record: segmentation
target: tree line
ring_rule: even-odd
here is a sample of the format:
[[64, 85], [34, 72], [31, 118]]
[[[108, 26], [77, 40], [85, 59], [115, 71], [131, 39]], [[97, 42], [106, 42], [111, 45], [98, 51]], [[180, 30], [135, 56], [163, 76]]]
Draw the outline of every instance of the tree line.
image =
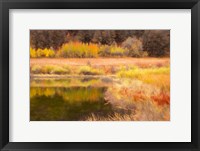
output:
[[83, 43], [88, 44], [92, 43], [102, 45], [109, 45], [107, 46], [115, 45], [126, 48], [131, 50], [132, 49], [139, 49], [136, 51], [145, 51], [147, 52], [149, 56], [169, 56], [170, 52], [170, 31], [168, 30], [31, 30], [30, 33], [30, 44], [32, 48], [37, 49], [41, 49], [50, 48], [56, 51], [57, 50], [64, 44], [73, 41], [78, 41]]

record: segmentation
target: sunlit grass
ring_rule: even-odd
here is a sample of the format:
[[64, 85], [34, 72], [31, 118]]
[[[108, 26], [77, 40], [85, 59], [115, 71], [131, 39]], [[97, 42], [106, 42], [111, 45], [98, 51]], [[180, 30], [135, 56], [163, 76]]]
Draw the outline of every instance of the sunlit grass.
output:
[[[169, 113], [170, 105], [170, 91], [167, 89], [162, 89], [162, 87], [154, 86], [153, 84], [149, 84], [142, 82], [144, 81], [130, 79], [126, 79], [121, 80], [120, 84], [115, 84], [111, 87], [109, 87], [105, 94], [105, 99], [114, 106], [121, 109], [128, 110], [130, 111], [130, 114], [126, 115], [128, 114], [118, 116], [114, 115], [115, 116], [111, 115], [111, 117], [103, 117], [104, 120], [114, 120], [112, 119], [121, 120], [125, 120], [124, 117], [127, 120], [145, 121], [168, 120], [170, 119], [170, 111]], [[88, 117], [89, 120], [94, 120], [100, 118], [96, 115], [92, 117]]]
[[60, 74], [58, 75], [63, 74], [68, 74], [70, 73], [70, 69], [66, 66], [65, 67], [56, 65], [46, 65], [42, 66], [38, 65], [33, 65], [30, 70], [31, 70], [31, 73], [36, 74]]
[[79, 69], [78, 74], [83, 75], [103, 75], [104, 74], [103, 70], [99, 69], [96, 69], [89, 66], [81, 66]]
[[142, 68], [135, 67], [127, 70], [123, 68], [117, 73], [117, 76], [121, 78], [131, 78], [140, 80], [146, 83], [156, 85], [156, 86], [168, 89], [170, 89], [170, 69], [169, 67], [151, 68], [146, 68], [144, 69]]
[[127, 70], [123, 68], [122, 67], [122, 71], [121, 69], [117, 74], [119, 77], [132, 78], [140, 78], [142, 76], [147, 75], [145, 76], [153, 75], [164, 74], [168, 74], [170, 73], [170, 69], [169, 67], [153, 68], [146, 68], [144, 69], [136, 67], [134, 67], [132, 68]]

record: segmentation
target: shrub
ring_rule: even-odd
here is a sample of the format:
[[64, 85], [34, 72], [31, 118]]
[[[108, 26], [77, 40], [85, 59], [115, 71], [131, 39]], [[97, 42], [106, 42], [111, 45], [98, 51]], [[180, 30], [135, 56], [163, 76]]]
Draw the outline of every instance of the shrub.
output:
[[37, 52], [37, 57], [54, 57], [55, 55], [55, 54], [54, 50], [49, 49], [45, 48], [46, 49], [37, 49], [36, 54]]
[[148, 57], [149, 56], [147, 51], [141, 51], [140, 53], [140, 57]]
[[96, 69], [91, 68], [93, 67], [86, 66], [82, 66], [81, 68], [80, 66], [79, 73], [79, 74], [88, 75], [99, 75], [103, 74], [103, 71]]
[[41, 71], [41, 73], [46, 74], [50, 74], [51, 72], [55, 67], [56, 66], [50, 65], [44, 65], [46, 66], [42, 66]]
[[115, 45], [107, 46], [109, 45], [104, 45], [100, 47], [99, 51], [99, 55], [103, 57], [118, 56], [127, 56], [128, 54], [128, 50], [117, 46]]
[[30, 57], [32, 58], [36, 58], [37, 56], [36, 50], [32, 48], [30, 48]]
[[37, 49], [36, 53], [37, 57], [44, 57], [43, 54], [43, 50], [41, 49]]
[[50, 73], [53, 74], [69, 74], [70, 72], [70, 70], [68, 69], [57, 66], [58, 67], [54, 67], [51, 71]]
[[55, 51], [54, 50], [45, 48], [46, 49], [38, 49], [36, 50], [32, 48], [30, 48], [30, 56], [31, 58], [44, 57], [48, 57], [46, 58], [51, 57], [55, 57]]
[[104, 45], [100, 47], [99, 51], [99, 55], [103, 57], [110, 56], [111, 55], [110, 50], [110, 46], [106, 45]]
[[31, 68], [31, 73], [36, 74], [68, 74], [70, 73], [70, 69], [69, 68], [55, 65], [44, 65], [46, 66], [33, 65]]
[[45, 48], [43, 51], [43, 55], [46, 57], [54, 57], [55, 55], [55, 54], [54, 50]]
[[78, 42], [71, 42], [63, 44], [57, 51], [50, 49], [47, 48], [43, 49], [40, 48], [36, 50], [32, 48], [30, 48], [30, 57], [33, 58], [38, 58], [43, 57], [50, 58], [55, 57], [74, 58], [92, 58], [101, 56], [102, 57], [121, 57], [125, 56], [138, 57], [144, 57], [148, 56], [147, 52], [143, 51], [140, 50], [139, 47], [141, 44], [139, 40], [135, 40], [134, 44], [130, 43], [134, 40], [133, 39], [129, 39], [123, 43], [122, 47], [115, 45], [117, 44], [110, 45], [112, 46], [106, 45], [102, 45], [94, 44], [90, 43], [90, 44]]
[[135, 57], [147, 57], [148, 55], [148, 53], [144, 51], [143, 50], [143, 46], [142, 41], [134, 37], [133, 38], [129, 37], [129, 38], [125, 40], [122, 44], [122, 47], [127, 49], [129, 50], [128, 52], [128, 56]]
[[111, 56], [126, 56], [128, 51], [126, 51], [128, 50], [117, 46], [111, 46], [110, 53], [111, 51]]
[[98, 55], [99, 48], [97, 44], [86, 44], [78, 42], [68, 42], [70, 43], [63, 44], [61, 48], [58, 51], [57, 56], [60, 57], [72, 57], [70, 58], [76, 57], [80, 58], [89, 57], [97, 57]]
[[37, 65], [33, 65], [35, 66], [31, 67], [31, 73], [35, 74], [39, 74], [41, 71], [41, 66]]

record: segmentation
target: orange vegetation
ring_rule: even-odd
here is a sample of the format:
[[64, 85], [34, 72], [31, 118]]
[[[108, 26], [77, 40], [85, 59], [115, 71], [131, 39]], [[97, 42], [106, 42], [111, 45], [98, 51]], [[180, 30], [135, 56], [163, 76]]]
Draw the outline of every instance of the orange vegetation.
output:
[[170, 61], [170, 59], [168, 58], [78, 58], [80, 59], [74, 58], [31, 58], [30, 61], [30, 65], [38, 64], [41, 65], [53, 64], [58, 65], [79, 65], [77, 66], [83, 65], [87, 65], [89, 61], [91, 65], [94, 66], [109, 66], [128, 65], [134, 65], [145, 68], [147, 67], [160, 66], [168, 66]]

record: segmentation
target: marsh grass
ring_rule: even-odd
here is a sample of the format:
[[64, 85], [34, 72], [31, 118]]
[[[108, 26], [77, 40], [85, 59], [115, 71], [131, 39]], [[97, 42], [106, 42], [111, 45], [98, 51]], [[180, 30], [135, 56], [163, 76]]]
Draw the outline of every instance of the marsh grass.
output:
[[135, 66], [133, 67], [132, 67], [129, 69], [121, 68], [121, 70], [116, 74], [120, 77], [131, 78], [139, 78], [146, 75], [148, 76], [149, 75], [154, 75], [165, 74], [169, 74], [170, 72], [170, 68], [168, 67], [152, 68], [139, 68]]
[[137, 79], [149, 84], [151, 84], [160, 87], [160, 88], [169, 90], [170, 88], [170, 69], [169, 67], [145, 68], [131, 67], [133, 68], [127, 69], [122, 68], [118, 73], [117, 71], [117, 76], [121, 78], [124, 78]]
[[81, 74], [86, 75], [103, 75], [104, 74], [103, 70], [99, 69], [101, 68], [97, 69], [96, 67], [96, 69], [89, 66], [81, 66], [79, 69], [78, 74], [83, 75]]
[[52, 65], [42, 65], [44, 66], [37, 65], [33, 65], [30, 70], [32, 72], [30, 73], [37, 74], [69, 74], [70, 72], [70, 70], [68, 66], [64, 66]]
[[[102, 117], [96, 114], [91, 114], [90, 116], [86, 117], [87, 120], [92, 121], [147, 121], [168, 121], [170, 118], [170, 98], [169, 91], [164, 92], [161, 88], [157, 87], [154, 86], [150, 84], [146, 84], [141, 81], [137, 80], [132, 80], [128, 79], [124, 80], [118, 79], [118, 84], [116, 83], [112, 86], [108, 88], [105, 94], [105, 99], [116, 108], [115, 113], [105, 117]], [[125, 114], [121, 113], [122, 109], [128, 111], [130, 111]]]

